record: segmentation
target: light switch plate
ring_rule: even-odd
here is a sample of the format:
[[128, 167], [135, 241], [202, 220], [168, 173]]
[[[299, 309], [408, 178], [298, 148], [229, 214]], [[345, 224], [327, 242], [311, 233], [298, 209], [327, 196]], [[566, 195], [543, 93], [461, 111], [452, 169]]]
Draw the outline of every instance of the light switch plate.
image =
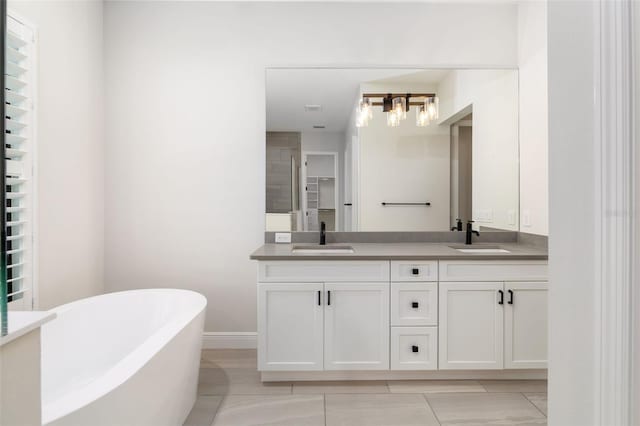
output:
[[493, 222], [493, 210], [489, 209], [487, 210], [486, 211], [486, 222], [491, 223]]
[[511, 225], [515, 225], [516, 219], [516, 214], [515, 210], [508, 210], [507, 214], [508, 218], [508, 224]]
[[476, 212], [476, 217], [474, 220], [478, 222], [489, 223], [493, 222], [493, 211], [490, 209], [478, 209]]
[[526, 227], [530, 227], [531, 225], [530, 211], [526, 209], [523, 211], [522, 225]]
[[276, 233], [275, 236], [275, 242], [278, 243], [291, 243], [291, 233]]

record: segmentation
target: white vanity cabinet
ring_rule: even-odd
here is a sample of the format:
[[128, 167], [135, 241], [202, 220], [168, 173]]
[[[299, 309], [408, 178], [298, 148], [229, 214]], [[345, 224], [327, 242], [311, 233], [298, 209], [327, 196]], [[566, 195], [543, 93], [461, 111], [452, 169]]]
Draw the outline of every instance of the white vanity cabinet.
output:
[[323, 370], [323, 346], [324, 308], [322, 304], [323, 290], [323, 283], [259, 283], [258, 288], [258, 330], [259, 364], [261, 370], [300, 371]]
[[438, 353], [437, 349], [438, 323], [438, 261], [391, 261], [391, 370], [436, 370]]
[[389, 334], [390, 318], [389, 261], [276, 261], [260, 263], [258, 290], [258, 368], [262, 371], [364, 370], [389, 370]]
[[453, 262], [440, 262], [439, 305], [439, 370], [451, 369], [538, 369], [547, 367], [547, 263], [539, 261], [457, 261]]
[[355, 377], [357, 370], [378, 370], [375, 377], [397, 377], [408, 369], [429, 378], [430, 370], [465, 370], [477, 375], [479, 370], [512, 370], [494, 373], [513, 378], [526, 373], [513, 370], [539, 370], [547, 367], [547, 262], [530, 260], [378, 261], [350, 260], [273, 260], [259, 262], [258, 287], [258, 369], [271, 378], [283, 377], [289, 380]]
[[504, 367], [508, 369], [518, 369], [547, 368], [547, 338], [548, 334], [547, 307], [548, 287], [547, 282], [505, 282], [505, 289], [505, 351]]
[[498, 303], [498, 291], [502, 291], [503, 283], [499, 282], [448, 282], [440, 284], [439, 361], [439, 369], [503, 369], [503, 309]]
[[327, 297], [325, 305], [324, 370], [389, 370], [389, 283], [344, 283], [324, 283]]

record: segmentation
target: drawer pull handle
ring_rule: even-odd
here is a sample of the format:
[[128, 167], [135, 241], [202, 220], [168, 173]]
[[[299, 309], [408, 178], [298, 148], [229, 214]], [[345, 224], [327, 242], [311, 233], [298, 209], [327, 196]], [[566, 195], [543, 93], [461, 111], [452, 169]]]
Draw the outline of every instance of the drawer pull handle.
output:
[[331, 305], [331, 291], [328, 291], [327, 294], [327, 305]]
[[318, 306], [321, 306], [321, 293], [320, 289], [317, 293], [317, 300]]
[[412, 275], [419, 275], [420, 272], [418, 268], [412, 268]]
[[412, 352], [414, 353], [418, 353], [419, 351], [419, 347], [415, 345], [413, 345], [412, 348]]
[[412, 308], [416, 309], [419, 308], [419, 302], [412, 302], [412, 305], [411, 303]]

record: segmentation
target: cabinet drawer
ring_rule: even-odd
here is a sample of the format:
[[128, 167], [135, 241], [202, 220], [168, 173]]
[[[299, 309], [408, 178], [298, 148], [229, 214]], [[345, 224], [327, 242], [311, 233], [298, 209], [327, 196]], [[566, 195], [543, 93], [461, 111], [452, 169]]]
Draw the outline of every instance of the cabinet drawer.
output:
[[437, 325], [438, 317], [438, 286], [437, 282], [429, 283], [398, 283], [394, 282], [391, 286], [391, 324], [394, 326], [416, 326]]
[[437, 370], [437, 356], [438, 352], [437, 343], [437, 327], [391, 327], [391, 370]]
[[539, 261], [535, 260], [529, 261], [500, 261], [469, 260], [465, 261], [439, 261], [439, 279], [441, 282], [446, 281], [543, 281], [547, 280], [548, 274], [548, 266], [547, 261]]
[[416, 262], [408, 261], [391, 261], [391, 281], [438, 281], [438, 261], [432, 261]]
[[259, 282], [389, 282], [389, 261], [301, 261], [265, 261], [259, 262]]

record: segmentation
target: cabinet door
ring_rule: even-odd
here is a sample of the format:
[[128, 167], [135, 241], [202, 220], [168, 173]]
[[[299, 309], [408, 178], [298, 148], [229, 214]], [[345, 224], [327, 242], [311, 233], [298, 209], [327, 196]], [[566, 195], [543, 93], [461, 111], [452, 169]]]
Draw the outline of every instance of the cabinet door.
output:
[[325, 370], [389, 370], [389, 283], [325, 283], [325, 350], [324, 362]]
[[547, 282], [505, 282], [505, 369], [547, 368]]
[[302, 370], [323, 370], [323, 283], [258, 283], [258, 369], [263, 371]]
[[445, 283], [441, 282], [439, 290], [439, 369], [503, 369], [503, 327], [504, 305], [499, 303], [503, 297], [503, 282], [483, 282]]

